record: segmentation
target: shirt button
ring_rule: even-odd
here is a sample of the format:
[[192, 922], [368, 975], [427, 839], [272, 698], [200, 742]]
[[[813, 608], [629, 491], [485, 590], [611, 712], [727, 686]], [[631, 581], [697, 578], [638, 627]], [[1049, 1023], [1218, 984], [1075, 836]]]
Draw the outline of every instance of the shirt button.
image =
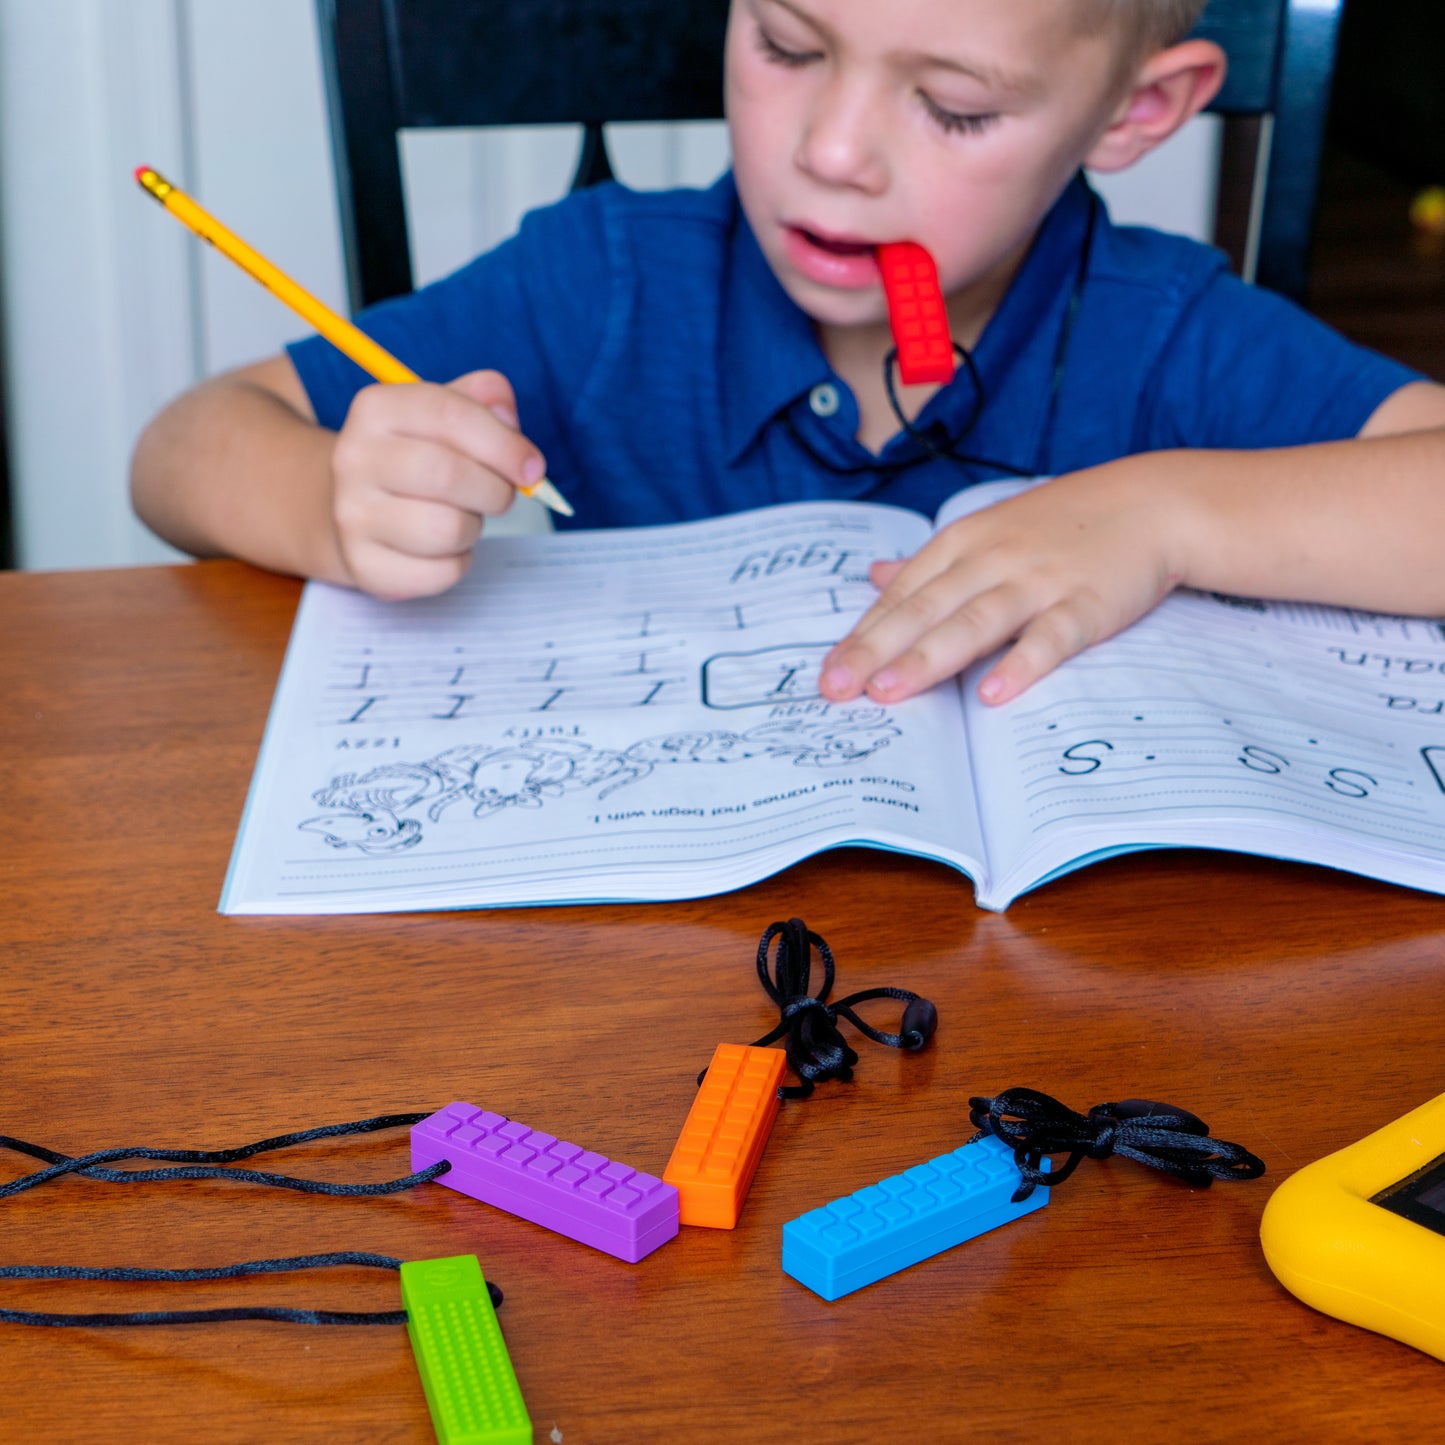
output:
[[831, 417], [839, 410], [840, 400], [836, 387], [829, 383], [823, 383], [814, 387], [809, 394], [809, 405], [814, 414], [821, 418]]

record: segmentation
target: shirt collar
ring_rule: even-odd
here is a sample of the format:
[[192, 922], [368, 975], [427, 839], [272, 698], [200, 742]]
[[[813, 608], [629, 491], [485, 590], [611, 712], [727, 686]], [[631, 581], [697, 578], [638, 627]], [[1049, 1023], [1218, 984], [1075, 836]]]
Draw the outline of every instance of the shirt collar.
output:
[[831, 379], [831, 371], [809, 317], [793, 302], [775, 276], [737, 202], [724, 277], [719, 355], [723, 430], [728, 464], [738, 460], [772, 418], [818, 384]]
[[[728, 463], [736, 462], [773, 418], [821, 382], [835, 380], [809, 318], [786, 293], [769, 266], [736, 200], [735, 186], [729, 175], [723, 183], [733, 188], [734, 214], [723, 285], [719, 356], [723, 429]], [[1089, 218], [1092, 196], [1082, 173], [1071, 182], [1047, 214], [1019, 270], [974, 350], [976, 363], [984, 373], [1001, 376], [1030, 341], [1036, 341], [1049, 316], [1072, 286]], [[949, 416], [971, 400], [971, 385], [965, 375], [933, 397], [918, 421]]]

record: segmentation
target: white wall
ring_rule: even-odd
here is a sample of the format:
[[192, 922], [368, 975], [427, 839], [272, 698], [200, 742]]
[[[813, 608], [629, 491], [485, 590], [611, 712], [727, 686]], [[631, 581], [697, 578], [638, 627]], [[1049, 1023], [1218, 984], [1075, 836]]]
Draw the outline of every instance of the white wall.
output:
[[1091, 181], [1107, 203], [1112, 219], [1118, 223], [1151, 225], [1209, 242], [1213, 237], [1222, 132], [1221, 118], [1206, 114], [1195, 118], [1167, 143], [1125, 171], [1105, 175], [1091, 174]]
[[[294, 318], [225, 260], [196, 241], [139, 190], [131, 176], [138, 164], [154, 165], [322, 298], [344, 310], [344, 286], [312, 0], [0, 0], [0, 305], [19, 561], [36, 569], [172, 560], [176, 556], [133, 519], [125, 490], [130, 451], [143, 424], [165, 401], [202, 377], [273, 352], [300, 331]], [[407, 136], [403, 146], [417, 279], [433, 278], [510, 233], [525, 210], [562, 192], [576, 160], [577, 138], [570, 132], [535, 130], [503, 136], [438, 133]], [[1172, 143], [1176, 153], [1099, 183], [1116, 214], [1208, 237], [1213, 207], [1217, 130], [1206, 120]], [[721, 126], [620, 127], [611, 146], [620, 177], [634, 185], [704, 184], [727, 163]]]
[[125, 458], [131, 439], [156, 403], [195, 375], [187, 304], [187, 247], [181, 235], [148, 232], [131, 172], [140, 161], [176, 166], [180, 118], [175, 87], [176, 41], [171, 0], [125, 0], [125, 6], [64, 0], [8, 0], [0, 11], [0, 222], [3, 226], [3, 318], [7, 417], [21, 559], [42, 566], [142, 560], [163, 554], [131, 517], [124, 495]]

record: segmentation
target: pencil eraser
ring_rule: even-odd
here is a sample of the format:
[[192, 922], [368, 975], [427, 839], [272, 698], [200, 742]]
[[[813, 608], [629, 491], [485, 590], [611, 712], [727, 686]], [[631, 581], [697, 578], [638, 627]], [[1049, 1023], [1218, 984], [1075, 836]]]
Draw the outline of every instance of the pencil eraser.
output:
[[890, 326], [897, 352], [901, 379], [906, 386], [931, 382], [945, 385], [955, 375], [955, 362], [946, 309], [934, 260], [925, 248], [914, 242], [885, 243], [876, 249], [888, 310]]
[[779, 1109], [778, 1089], [786, 1067], [786, 1056], [777, 1050], [723, 1043], [718, 1046], [695, 1097], [662, 1179], [678, 1188], [681, 1224], [734, 1229]]
[[1028, 1198], [1016, 1204], [1011, 1198], [1023, 1181], [1011, 1149], [996, 1137], [988, 1136], [789, 1221], [783, 1226], [782, 1270], [826, 1299], [833, 1300], [1045, 1206], [1050, 1190], [1037, 1186]]
[[401, 1292], [407, 1315], [407, 1328], [439, 1445], [532, 1445], [533, 1430], [477, 1257], [467, 1255], [401, 1264]]
[[471, 1104], [455, 1101], [411, 1128], [411, 1168], [417, 1172], [445, 1158], [452, 1167], [434, 1181], [629, 1262], [635, 1262], [677, 1235], [679, 1222], [678, 1190], [669, 1183]]

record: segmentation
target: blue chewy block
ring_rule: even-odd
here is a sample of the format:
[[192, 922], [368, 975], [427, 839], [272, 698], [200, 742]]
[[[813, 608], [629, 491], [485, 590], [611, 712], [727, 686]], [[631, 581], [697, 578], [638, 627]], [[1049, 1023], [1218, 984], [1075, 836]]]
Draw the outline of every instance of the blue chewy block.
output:
[[1023, 1181], [1010, 1148], [996, 1137], [988, 1136], [802, 1215], [783, 1226], [782, 1269], [824, 1298], [831, 1301], [1046, 1205], [1050, 1190], [1040, 1186], [1022, 1203], [1010, 1199]]

